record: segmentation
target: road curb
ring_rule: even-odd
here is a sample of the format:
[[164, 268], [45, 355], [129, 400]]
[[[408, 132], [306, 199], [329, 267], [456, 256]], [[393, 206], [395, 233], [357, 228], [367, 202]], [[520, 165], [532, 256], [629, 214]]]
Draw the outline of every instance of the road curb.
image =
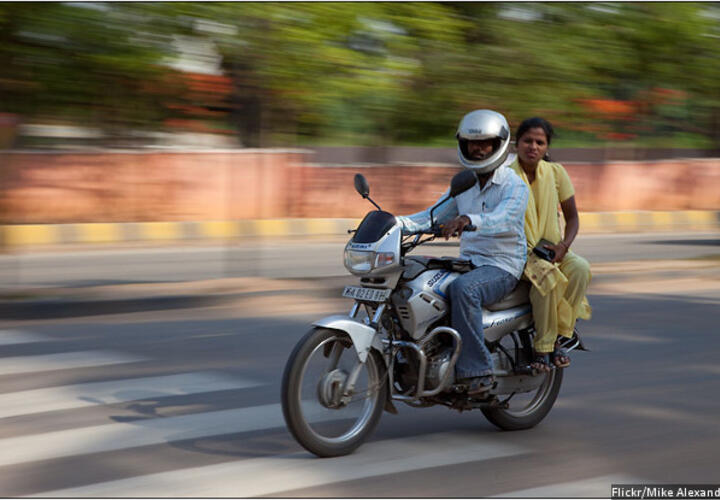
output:
[[[63, 224], [16, 224], [0, 226], [0, 246], [10, 249], [19, 247], [72, 244], [106, 244], [132, 242], [158, 242], [230, 240], [243, 238], [309, 236], [336, 236], [347, 235], [348, 229], [355, 228], [362, 219], [340, 218], [284, 218], [276, 219], [197, 221], [175, 222], [87, 223]], [[584, 234], [605, 233], [686, 230], [710, 230], [720, 228], [720, 211], [687, 210], [683, 211], [642, 211], [580, 212], [580, 224]]]
[[258, 219], [256, 220], [235, 220], [163, 222], [97, 223], [53, 224], [21, 224], [0, 226], [0, 242], [7, 248], [43, 245], [143, 242], [170, 242], [184, 240], [225, 240], [246, 237], [276, 237], [299, 236], [347, 235], [347, 231], [357, 226], [361, 219]]
[[685, 211], [625, 211], [603, 212], [580, 212], [580, 224], [583, 234], [594, 233], [641, 232], [690, 230], [704, 230], [720, 228], [720, 211], [683, 210]]

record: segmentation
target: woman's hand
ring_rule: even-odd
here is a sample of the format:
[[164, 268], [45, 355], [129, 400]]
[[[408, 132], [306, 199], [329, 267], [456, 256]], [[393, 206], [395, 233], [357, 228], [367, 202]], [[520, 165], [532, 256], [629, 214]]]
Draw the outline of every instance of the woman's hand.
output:
[[551, 262], [552, 263], [556, 263], [561, 262], [564, 257], [568, 252], [568, 248], [562, 241], [555, 245], [543, 245], [544, 248], [554, 251], [555, 255]]

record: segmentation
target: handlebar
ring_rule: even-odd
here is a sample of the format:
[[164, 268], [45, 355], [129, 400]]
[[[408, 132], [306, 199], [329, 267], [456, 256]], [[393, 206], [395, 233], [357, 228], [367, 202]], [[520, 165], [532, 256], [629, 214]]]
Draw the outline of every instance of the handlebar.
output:
[[[441, 236], [444, 229], [444, 224], [439, 226], [432, 226], [429, 230], [416, 233], [422, 235], [429, 235], [437, 237]], [[469, 225], [464, 226], [461, 232], [473, 232], [477, 230], [476, 226], [472, 224], [467, 224]]]

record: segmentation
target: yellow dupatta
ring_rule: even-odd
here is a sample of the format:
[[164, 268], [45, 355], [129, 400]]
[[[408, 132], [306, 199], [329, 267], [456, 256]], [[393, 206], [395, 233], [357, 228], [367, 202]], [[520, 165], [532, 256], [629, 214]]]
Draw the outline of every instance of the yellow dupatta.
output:
[[[525, 217], [525, 230], [528, 248], [528, 257], [524, 275], [533, 285], [541, 296], [545, 297], [549, 294], [556, 294], [558, 324], [573, 328], [570, 324], [575, 322], [572, 307], [564, 297], [568, 284], [567, 278], [560, 269], [558, 263], [553, 264], [535, 255], [532, 250], [542, 238], [556, 244], [562, 240], [558, 213], [559, 197], [556, 170], [560, 165], [541, 160], [538, 165], [534, 182], [530, 183], [526, 174], [516, 158], [511, 167], [529, 187], [529, 197]], [[576, 316], [588, 320], [591, 315], [591, 307], [584, 296]]]
[[539, 240], [543, 238], [556, 244], [562, 239], [557, 216], [558, 196], [551, 165], [542, 159], [538, 165], [535, 180], [531, 185], [526, 174], [516, 158], [511, 167], [526, 184], [530, 190], [525, 217], [525, 231], [528, 248], [528, 257], [524, 275], [537, 289], [543, 297], [553, 290], [561, 296], [564, 294], [568, 281], [557, 266], [535, 255], [532, 250], [537, 244]]

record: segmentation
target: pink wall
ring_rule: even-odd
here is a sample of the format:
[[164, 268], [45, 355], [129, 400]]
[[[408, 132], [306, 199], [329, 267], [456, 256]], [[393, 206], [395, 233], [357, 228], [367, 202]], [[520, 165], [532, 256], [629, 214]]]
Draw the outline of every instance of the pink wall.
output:
[[[259, 150], [245, 150], [240, 152], [56, 153], [0, 152], [0, 221], [6, 223], [116, 222], [151, 221], [213, 220], [241, 218], [318, 217], [361, 217], [371, 205], [356, 194], [353, 187], [353, 175], [361, 171], [370, 183], [372, 197], [387, 211], [406, 214], [422, 209], [438, 198], [447, 187], [451, 176], [460, 169], [437, 166], [319, 167], [310, 165], [311, 156], [298, 152]], [[720, 159], [688, 159], [656, 162], [619, 162], [603, 164], [565, 164], [576, 188], [576, 197], [580, 211], [720, 209]]]
[[235, 218], [262, 218], [287, 216], [287, 181], [277, 182], [295, 164], [301, 161], [298, 153], [247, 152], [243, 153], [159, 153], [42, 154], [32, 153], [0, 153], [0, 218], [6, 223], [101, 222], [208, 220]]
[[576, 197], [580, 210], [590, 211], [637, 210], [679, 210], [683, 209], [716, 210], [720, 208], [720, 159], [699, 159], [670, 160], [651, 162], [615, 162], [602, 165], [565, 165], [576, 188]]

